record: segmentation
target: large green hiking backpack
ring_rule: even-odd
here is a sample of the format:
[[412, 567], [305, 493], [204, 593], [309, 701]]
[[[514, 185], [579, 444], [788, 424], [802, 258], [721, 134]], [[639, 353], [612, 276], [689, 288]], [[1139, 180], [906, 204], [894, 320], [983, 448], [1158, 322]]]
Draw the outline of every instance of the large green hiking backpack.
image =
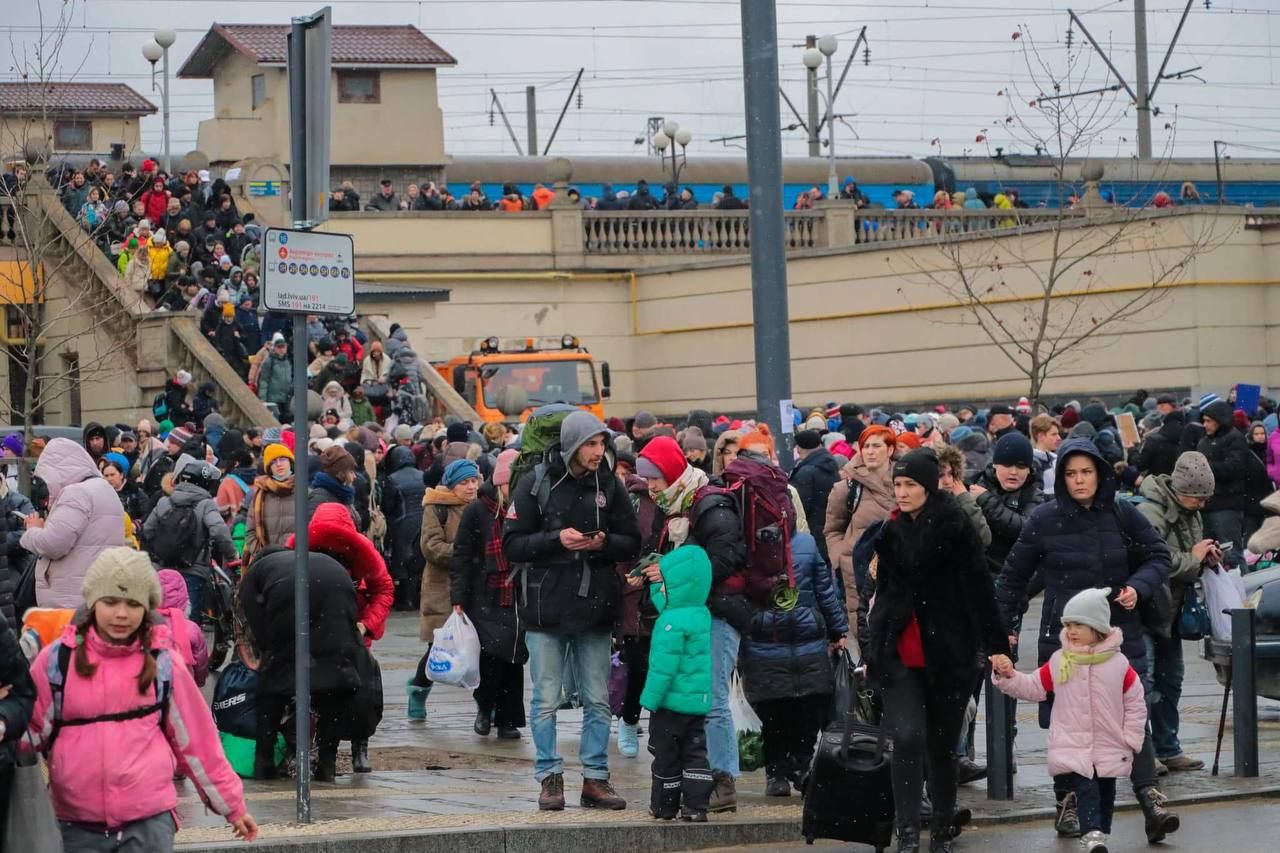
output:
[[546, 451], [553, 446], [559, 443], [561, 426], [568, 415], [579, 410], [573, 406], [557, 403], [540, 407], [531, 413], [521, 434], [519, 457], [512, 463], [510, 486], [513, 495], [522, 477], [526, 474], [531, 473], [537, 465], [543, 461]]

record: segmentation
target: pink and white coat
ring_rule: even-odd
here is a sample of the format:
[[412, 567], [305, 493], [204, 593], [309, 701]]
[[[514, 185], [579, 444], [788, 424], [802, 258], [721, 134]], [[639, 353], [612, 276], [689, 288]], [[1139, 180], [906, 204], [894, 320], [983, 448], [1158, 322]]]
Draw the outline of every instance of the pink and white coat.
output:
[[[1071, 678], [1065, 684], [1056, 682], [1062, 651], [1054, 652], [1048, 663], [1031, 673], [1015, 673], [1005, 678], [993, 673], [993, 681], [1002, 692], [1021, 700], [1039, 702], [1054, 694], [1048, 741], [1048, 770], [1051, 775], [1073, 772], [1088, 778], [1124, 778], [1130, 776], [1134, 753], [1142, 749], [1147, 715], [1141, 679], [1120, 650], [1124, 632], [1114, 627], [1099, 644], [1084, 651], [1091, 653], [1114, 651], [1114, 655], [1103, 664], [1077, 665]], [[1068, 646], [1065, 629], [1060, 637], [1063, 647]]]

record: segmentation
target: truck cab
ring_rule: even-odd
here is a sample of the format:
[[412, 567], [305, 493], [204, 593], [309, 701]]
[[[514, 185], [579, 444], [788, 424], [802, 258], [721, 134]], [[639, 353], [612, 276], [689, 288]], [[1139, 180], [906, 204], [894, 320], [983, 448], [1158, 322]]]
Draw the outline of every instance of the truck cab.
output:
[[594, 358], [575, 336], [566, 335], [548, 345], [542, 345], [532, 337], [504, 345], [497, 337], [490, 337], [481, 342], [477, 350], [434, 366], [438, 371], [486, 422], [523, 422], [534, 409], [547, 404], [560, 402], [579, 407], [604, 420], [603, 400], [610, 395], [608, 363], [602, 363], [598, 382]]

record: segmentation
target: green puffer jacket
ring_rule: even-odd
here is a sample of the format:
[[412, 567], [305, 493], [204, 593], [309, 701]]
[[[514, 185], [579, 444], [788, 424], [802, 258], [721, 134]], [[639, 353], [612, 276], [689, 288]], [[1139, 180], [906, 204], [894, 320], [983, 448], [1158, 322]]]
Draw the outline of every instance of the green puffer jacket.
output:
[[640, 701], [642, 706], [652, 711], [662, 708], [683, 714], [704, 716], [710, 711], [712, 689], [711, 616], [706, 604], [711, 589], [711, 563], [705, 551], [699, 546], [685, 545], [667, 554], [659, 563], [664, 582], [650, 586], [651, 599], [659, 615], [653, 631], [647, 680]]
[[267, 403], [274, 403], [281, 407], [287, 405], [292, 395], [292, 360], [287, 356], [282, 358], [270, 353], [261, 368], [258, 378], [258, 398]]

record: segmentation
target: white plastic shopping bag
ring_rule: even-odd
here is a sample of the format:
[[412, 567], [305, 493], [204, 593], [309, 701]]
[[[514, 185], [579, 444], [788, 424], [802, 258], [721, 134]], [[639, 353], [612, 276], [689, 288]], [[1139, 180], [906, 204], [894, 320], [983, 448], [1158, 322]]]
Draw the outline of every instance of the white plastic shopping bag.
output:
[[1206, 568], [1201, 577], [1206, 609], [1209, 613], [1213, 638], [1223, 642], [1230, 642], [1232, 636], [1231, 617], [1228, 611], [1245, 607], [1245, 588], [1240, 570], [1236, 569], [1231, 570]]
[[455, 612], [448, 619], [443, 626], [434, 632], [433, 644], [427, 662], [428, 677], [434, 682], [462, 687], [471, 691], [480, 684], [480, 642], [475, 628], [466, 617]]

